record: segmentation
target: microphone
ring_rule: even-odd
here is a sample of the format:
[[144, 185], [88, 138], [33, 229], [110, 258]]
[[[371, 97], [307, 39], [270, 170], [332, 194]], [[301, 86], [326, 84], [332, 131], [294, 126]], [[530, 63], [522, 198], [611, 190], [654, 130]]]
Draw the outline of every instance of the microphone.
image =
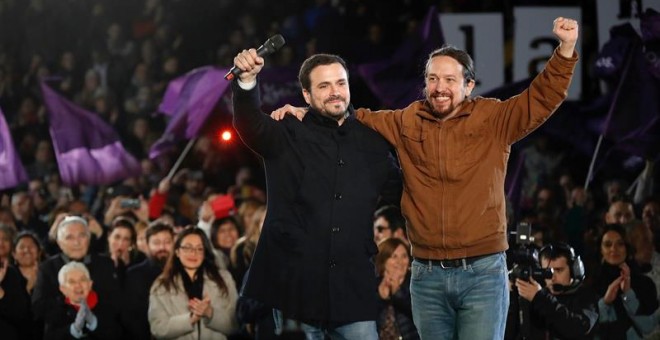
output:
[[[271, 37], [258, 48], [256, 52], [258, 56], [262, 57], [271, 54], [280, 48], [286, 43], [282, 35], [278, 34]], [[226, 80], [231, 81], [243, 71], [234, 65], [230, 70], [224, 77]]]

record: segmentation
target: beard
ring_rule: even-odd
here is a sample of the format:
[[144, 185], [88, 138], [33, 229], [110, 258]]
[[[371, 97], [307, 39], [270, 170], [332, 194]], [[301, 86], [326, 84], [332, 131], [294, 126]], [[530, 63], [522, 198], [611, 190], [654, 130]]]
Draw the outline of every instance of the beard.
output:
[[334, 119], [339, 119], [343, 118], [346, 114], [347, 108], [348, 108], [348, 104], [346, 100], [343, 96], [334, 96], [329, 98], [324, 101], [322, 107], [316, 108], [318, 112], [325, 113], [325, 115]]
[[168, 259], [170, 255], [169, 253], [164, 251], [159, 251], [161, 252], [157, 252], [153, 257], [153, 260], [163, 268]]

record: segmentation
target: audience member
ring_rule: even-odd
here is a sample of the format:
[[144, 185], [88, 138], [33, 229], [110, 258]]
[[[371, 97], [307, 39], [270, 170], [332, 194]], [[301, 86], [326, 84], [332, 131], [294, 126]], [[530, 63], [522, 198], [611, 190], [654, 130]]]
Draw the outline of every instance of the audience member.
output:
[[151, 332], [156, 339], [174, 338], [181, 339], [225, 339], [237, 329], [235, 313], [237, 293], [234, 282], [229, 272], [218, 268], [214, 258], [211, 243], [201, 229], [194, 227], [188, 227], [178, 234], [174, 244], [174, 251], [168, 260], [162, 273], [152, 286], [150, 294], [148, 315]]
[[149, 339], [151, 335], [148, 318], [149, 296], [150, 289], [153, 283], [162, 272], [166, 262], [172, 253], [174, 240], [174, 231], [172, 226], [162, 222], [154, 221], [146, 230], [147, 259], [140, 263], [128, 269], [125, 284], [125, 288], [127, 303], [121, 313], [122, 321], [126, 329], [127, 336], [132, 339]]
[[62, 294], [57, 296], [56, 301], [45, 314], [44, 340], [77, 339], [83, 338], [92, 339], [118, 339], [121, 329], [116, 327], [114, 306], [108, 296], [102, 296], [92, 289], [94, 283], [85, 264], [75, 261], [71, 261], [61, 267], [58, 272], [59, 290]]

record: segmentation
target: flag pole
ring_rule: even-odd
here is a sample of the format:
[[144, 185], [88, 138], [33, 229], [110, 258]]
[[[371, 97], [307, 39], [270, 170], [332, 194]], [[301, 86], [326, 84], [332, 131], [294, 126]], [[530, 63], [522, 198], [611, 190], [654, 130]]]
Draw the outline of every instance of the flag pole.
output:
[[190, 139], [185, 148], [178, 158], [177, 160], [170, 170], [166, 178], [169, 182], [170, 181], [189, 152], [192, 147], [195, 143], [197, 139], [198, 138], [193, 138], [191, 139]]
[[590, 183], [594, 174], [594, 168], [597, 156], [604, 136], [609, 128], [610, 122], [618, 101], [621, 90], [624, 82], [628, 76], [630, 66], [634, 55], [635, 49], [638, 45], [635, 41], [628, 52], [626, 59], [626, 64], [620, 78], [607, 114], [603, 130], [600, 135], [594, 152], [591, 161], [586, 179], [585, 178], [584, 190], [587, 191]]
[[584, 187], [585, 192], [588, 191], [589, 185], [592, 179], [593, 175], [595, 162], [603, 139], [604, 134], [600, 134], [594, 153], [593, 153], [588, 172], [585, 182]]

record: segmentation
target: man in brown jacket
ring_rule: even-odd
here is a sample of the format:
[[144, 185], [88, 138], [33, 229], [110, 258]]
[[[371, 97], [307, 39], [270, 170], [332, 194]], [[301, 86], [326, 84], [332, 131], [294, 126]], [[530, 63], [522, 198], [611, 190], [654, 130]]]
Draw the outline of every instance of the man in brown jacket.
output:
[[[553, 32], [560, 43], [543, 70], [522, 93], [505, 101], [479, 97], [469, 98], [475, 84], [473, 61], [467, 52], [448, 46], [432, 52], [426, 64], [425, 77], [425, 100], [416, 101], [404, 109], [376, 111], [358, 109], [355, 114], [359, 121], [382, 134], [397, 150], [404, 177], [404, 190], [400, 207], [407, 221], [414, 260], [412, 266], [411, 294], [414, 320], [422, 339], [503, 339], [508, 305], [507, 270], [504, 252], [507, 248], [504, 182], [511, 145], [536, 129], [553, 113], [566, 97], [577, 58], [575, 47], [578, 36], [578, 23], [574, 20], [560, 17], [554, 20]], [[278, 118], [290, 111], [300, 118], [305, 110], [286, 106], [273, 113], [273, 118]]]

